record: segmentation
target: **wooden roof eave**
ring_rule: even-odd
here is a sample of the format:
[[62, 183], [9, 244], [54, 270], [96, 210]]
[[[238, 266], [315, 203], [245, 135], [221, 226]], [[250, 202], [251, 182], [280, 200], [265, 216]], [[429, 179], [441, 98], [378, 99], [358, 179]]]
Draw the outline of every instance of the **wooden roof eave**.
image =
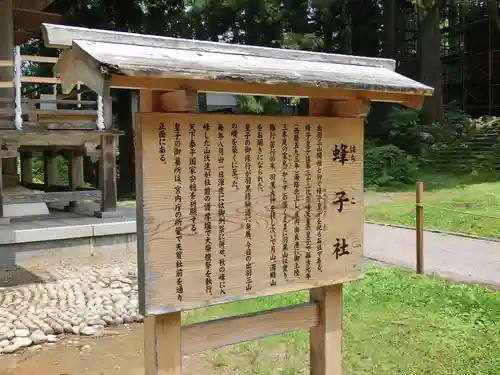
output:
[[74, 40], [72, 48], [64, 53], [54, 70], [62, 80], [64, 93], [70, 91], [77, 81], [83, 82], [93, 90], [102, 95], [111, 87], [132, 88], [136, 89], [145, 88], [161, 90], [193, 89], [202, 92], [223, 92], [241, 94], [317, 97], [335, 99], [365, 98], [371, 101], [378, 101], [399, 103], [417, 109], [421, 107], [424, 95], [432, 95], [433, 89], [385, 68], [371, 66], [336, 64], [314, 61], [285, 61], [277, 58], [239, 55], [225, 53], [205, 52], [82, 40]]
[[224, 43], [176, 38], [152, 35], [147, 35], [124, 32], [113, 31], [44, 23], [42, 27], [43, 36], [46, 47], [63, 49], [72, 47], [74, 40], [114, 43], [139, 46], [195, 51], [203, 53], [212, 52], [253, 57], [267, 57], [285, 60], [320, 62], [353, 65], [380, 67], [395, 71], [395, 60], [385, 58], [356, 56], [286, 49]]

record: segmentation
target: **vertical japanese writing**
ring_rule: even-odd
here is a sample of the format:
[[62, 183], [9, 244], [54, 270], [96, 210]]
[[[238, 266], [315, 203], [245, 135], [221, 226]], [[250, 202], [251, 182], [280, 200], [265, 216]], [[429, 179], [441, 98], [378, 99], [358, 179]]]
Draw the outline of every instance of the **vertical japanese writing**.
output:
[[174, 189], [175, 193], [174, 204], [175, 202], [174, 211], [174, 216], [175, 218], [174, 223], [176, 238], [176, 291], [178, 300], [182, 302], [183, 296], [183, 259], [182, 236], [182, 228], [183, 224], [182, 219], [182, 199], [181, 190], [182, 186], [181, 181], [181, 144], [180, 140], [181, 136], [180, 131], [180, 124], [176, 123], [174, 127]]
[[212, 242], [211, 238], [212, 230], [211, 203], [211, 163], [210, 124], [206, 122], [203, 126], [204, 132], [204, 209], [204, 219], [205, 241], [205, 279], [206, 293], [212, 295]]
[[197, 217], [197, 201], [196, 196], [197, 192], [196, 179], [196, 141], [195, 139], [196, 135], [196, 131], [195, 124], [190, 124], [189, 127], [190, 140], [189, 143], [189, 177], [190, 203], [191, 231], [195, 234], [197, 231], [196, 223]]
[[166, 138], [165, 125], [162, 121], [159, 125], [158, 133], [159, 147], [159, 155], [160, 161], [166, 164]]
[[245, 157], [244, 159], [245, 175], [245, 244], [246, 252], [245, 250], [246, 268], [246, 290], [248, 291], [252, 289], [252, 225], [251, 221], [252, 219], [251, 196], [251, 185], [252, 181], [251, 176], [251, 157], [250, 124], [247, 123], [245, 127], [245, 135], [244, 133], [245, 141], [244, 151]]
[[281, 170], [282, 174], [282, 190], [281, 205], [283, 209], [283, 221], [282, 244], [282, 264], [283, 274], [286, 281], [288, 277], [288, 221], [287, 217], [288, 199], [288, 144], [287, 140], [288, 136], [288, 128], [287, 124], [282, 124], [282, 141], [281, 146], [282, 162], [282, 166]]
[[322, 255], [323, 251], [323, 224], [322, 220], [323, 208], [322, 202], [323, 190], [323, 174], [322, 176], [323, 168], [322, 164], [323, 154], [323, 130], [322, 125], [317, 125], [316, 132], [316, 200], [316, 215], [317, 219], [316, 226], [316, 236], [317, 240], [316, 244], [317, 262], [317, 270], [321, 272], [323, 271]]
[[237, 190], [239, 189], [238, 180], [238, 163], [237, 159], [238, 151], [237, 143], [238, 135], [238, 124], [234, 123], [232, 125], [231, 135], [232, 147], [232, 187], [236, 189]]
[[346, 239], [344, 238], [340, 239], [338, 238], [337, 237], [336, 242], [333, 246], [333, 254], [337, 260], [341, 256], [350, 254], [350, 252], [346, 249], [348, 249], [348, 245]]
[[225, 226], [226, 222], [225, 213], [225, 187], [224, 164], [224, 125], [219, 123], [218, 128], [218, 205], [218, 218], [219, 232], [218, 241], [220, 258], [219, 261], [219, 278], [220, 294], [225, 296], [226, 280], [226, 249]]
[[356, 150], [356, 146], [352, 145], [348, 146], [347, 144], [342, 143], [341, 142], [340, 147], [336, 144], [334, 145], [332, 149], [333, 161], [337, 161], [343, 165], [349, 160], [353, 162], [357, 161], [356, 160], [355, 155]]
[[336, 199], [333, 201], [333, 205], [339, 205], [338, 209], [336, 210], [340, 213], [342, 212], [344, 207], [344, 203], [348, 203], [349, 201], [352, 205], [356, 204], [355, 198], [354, 197], [348, 198], [346, 193], [345, 191], [335, 192]]
[[356, 160], [355, 156], [356, 150], [356, 146], [354, 145], [350, 145], [349, 148], [349, 152], [351, 155], [350, 159], [351, 159], [352, 162], [355, 162]]
[[306, 147], [305, 148], [305, 219], [306, 223], [305, 227], [306, 231], [305, 235], [306, 261], [306, 279], [311, 279], [311, 208], [312, 204], [311, 193], [311, 124], [307, 124], [305, 128]]
[[257, 181], [257, 191], [259, 192], [263, 192], [264, 190], [263, 167], [263, 135], [262, 129], [263, 129], [262, 123], [258, 125], [257, 140], [257, 170], [258, 174]]
[[300, 198], [300, 162], [299, 158], [300, 136], [300, 129], [297, 123], [294, 128], [294, 148], [293, 146], [294, 157], [293, 161], [294, 167], [294, 178], [293, 182], [294, 196], [294, 206], [295, 210], [294, 215], [294, 276], [300, 277], [300, 243], [299, 239], [300, 227], [300, 204], [299, 206]]
[[276, 128], [275, 124], [270, 124], [270, 140], [269, 144], [270, 154], [270, 170], [269, 174], [270, 186], [270, 241], [271, 245], [270, 254], [270, 286], [275, 286], [276, 284], [276, 210]]

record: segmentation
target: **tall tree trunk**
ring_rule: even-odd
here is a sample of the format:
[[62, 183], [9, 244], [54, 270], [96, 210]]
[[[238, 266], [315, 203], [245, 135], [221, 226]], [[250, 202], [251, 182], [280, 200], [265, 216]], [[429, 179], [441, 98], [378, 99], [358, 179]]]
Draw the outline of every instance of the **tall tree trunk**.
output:
[[329, 53], [333, 53], [333, 34], [334, 18], [331, 7], [321, 9], [322, 16], [323, 28], [323, 52]]
[[347, 5], [344, 2], [341, 6], [341, 18], [343, 26], [343, 29], [340, 44], [340, 52], [344, 54], [353, 54], [352, 43], [352, 35], [351, 20], [348, 13]]
[[394, 58], [396, 57], [396, 40], [395, 36], [396, 32], [396, 0], [384, 0], [384, 6], [383, 10], [384, 20], [384, 34], [383, 53], [385, 57]]
[[[396, 0], [384, 0], [383, 15], [383, 34], [382, 53], [384, 57], [395, 59], [396, 55]], [[370, 112], [367, 119], [366, 129], [365, 134], [367, 137], [372, 136], [380, 136], [384, 128], [380, 125], [385, 122], [391, 109], [393, 108], [393, 104], [389, 103], [372, 103]]]
[[419, 44], [421, 75], [421, 82], [434, 88], [434, 96], [426, 98], [422, 109], [423, 120], [428, 123], [434, 122], [438, 122], [442, 124], [445, 122], [443, 100], [442, 77], [442, 69], [440, 53], [440, 44], [441, 40], [440, 29], [440, 14], [438, 4], [426, 9], [420, 23], [419, 32]]

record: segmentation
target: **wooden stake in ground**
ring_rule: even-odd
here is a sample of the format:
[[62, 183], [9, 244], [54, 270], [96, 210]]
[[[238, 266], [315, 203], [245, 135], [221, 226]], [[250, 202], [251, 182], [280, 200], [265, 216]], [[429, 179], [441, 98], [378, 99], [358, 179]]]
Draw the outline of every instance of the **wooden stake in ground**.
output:
[[419, 274], [424, 274], [424, 256], [423, 252], [424, 232], [423, 203], [423, 182], [417, 182], [416, 185], [416, 272]]

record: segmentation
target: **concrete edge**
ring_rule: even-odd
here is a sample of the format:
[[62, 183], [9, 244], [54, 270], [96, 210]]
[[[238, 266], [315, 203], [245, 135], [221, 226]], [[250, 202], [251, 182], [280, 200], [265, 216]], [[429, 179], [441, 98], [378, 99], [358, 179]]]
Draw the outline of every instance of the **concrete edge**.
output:
[[57, 240], [63, 240], [77, 238], [96, 237], [112, 235], [132, 234], [136, 233], [136, 220], [129, 220], [128, 221], [92, 224], [87, 224], [68, 226], [57, 226], [45, 228], [22, 229], [14, 230], [0, 230], [0, 244], [13, 244], [20, 243], [39, 242]]
[[[446, 231], [435, 229], [424, 229], [425, 232], [429, 232], [433, 233], [442, 234], [450, 236], [454, 236], [467, 238], [486, 241], [489, 242], [500, 242], [500, 238], [488, 237], [484, 237], [467, 234], [463, 233]], [[370, 224], [374, 225], [391, 227], [396, 228], [412, 230], [415, 230], [415, 227], [405, 226], [404, 225], [384, 223], [372, 221], [365, 221], [366, 224]]]

